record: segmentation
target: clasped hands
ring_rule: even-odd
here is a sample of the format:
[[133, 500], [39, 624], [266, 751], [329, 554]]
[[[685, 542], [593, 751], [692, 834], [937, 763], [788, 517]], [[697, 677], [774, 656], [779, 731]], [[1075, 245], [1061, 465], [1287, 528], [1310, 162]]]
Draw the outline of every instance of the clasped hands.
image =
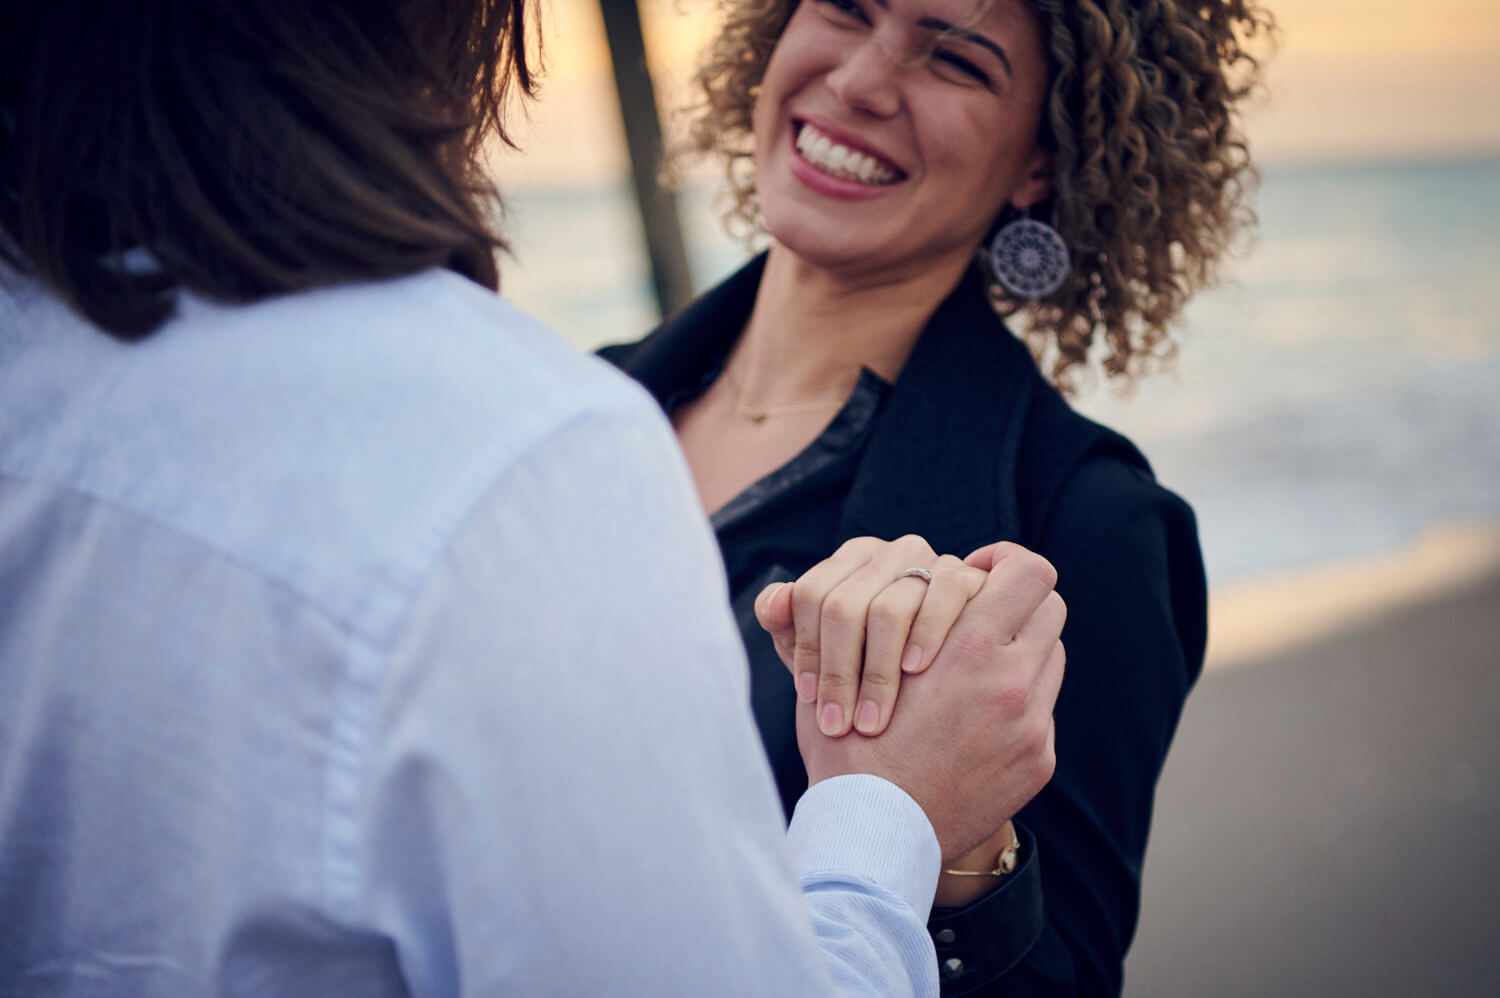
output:
[[[1055, 766], [1052, 715], [1066, 659], [1060, 637], [1067, 610], [1054, 589], [1057, 574], [1048, 561], [1008, 541], [986, 546], [964, 558], [936, 554], [922, 538], [910, 535], [891, 541], [856, 537], [794, 582], [768, 586], [756, 599], [755, 612], [792, 676], [798, 693], [797, 724], [799, 746], [812, 783], [844, 773], [872, 773], [891, 780], [921, 804], [936, 832], [946, 863], [977, 869], [995, 858], [1007, 821], [1048, 782]], [[985, 887], [973, 884], [942, 884], [938, 904], [962, 903]], [[932, 581], [898, 575], [913, 567], [929, 569]]]

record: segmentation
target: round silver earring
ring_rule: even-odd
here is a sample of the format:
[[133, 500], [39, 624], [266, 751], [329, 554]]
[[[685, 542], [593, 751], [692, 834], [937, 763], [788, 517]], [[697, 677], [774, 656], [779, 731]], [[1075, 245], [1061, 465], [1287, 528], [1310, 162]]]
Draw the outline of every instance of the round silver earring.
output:
[[1023, 215], [1000, 228], [993, 238], [990, 248], [990, 262], [993, 274], [1000, 285], [1013, 295], [1023, 298], [1043, 298], [1057, 291], [1067, 278], [1070, 269], [1068, 248], [1060, 234], [1051, 226]]

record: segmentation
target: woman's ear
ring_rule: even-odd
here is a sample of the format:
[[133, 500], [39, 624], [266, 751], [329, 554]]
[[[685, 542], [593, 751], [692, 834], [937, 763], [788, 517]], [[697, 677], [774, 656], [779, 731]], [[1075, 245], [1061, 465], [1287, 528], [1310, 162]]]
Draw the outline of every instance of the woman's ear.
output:
[[1053, 162], [1051, 153], [1039, 147], [1033, 154], [1024, 175], [1025, 179], [1018, 185], [1009, 202], [1012, 208], [1018, 211], [1023, 211], [1051, 196], [1053, 192]]

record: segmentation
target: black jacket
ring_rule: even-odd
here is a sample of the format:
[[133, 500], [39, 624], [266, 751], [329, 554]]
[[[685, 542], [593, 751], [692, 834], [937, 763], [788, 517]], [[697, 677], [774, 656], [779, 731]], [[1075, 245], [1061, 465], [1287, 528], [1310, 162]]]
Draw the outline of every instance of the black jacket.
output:
[[[990, 308], [979, 273], [970, 271], [934, 314], [881, 409], [841, 512], [836, 544], [852, 536], [922, 535], [936, 551], [961, 555], [996, 540], [1014, 540], [1052, 560], [1070, 613], [1063, 638], [1069, 658], [1055, 715], [1058, 765], [1053, 781], [1020, 813], [1025, 861], [997, 890], [964, 910], [935, 910], [931, 923], [946, 994], [1024, 995], [1119, 994], [1124, 954], [1134, 932], [1153, 791], [1187, 693], [1201, 667], [1206, 635], [1206, 586], [1192, 511], [1178, 497], [1157, 485], [1143, 456], [1124, 438], [1076, 413], [1039, 374], [1030, 355]], [[697, 381], [726, 355], [748, 318], [765, 261], [760, 257], [637, 343], [607, 347], [601, 353], [662, 399]], [[757, 698], [793, 696], [785, 671], [747, 610], [764, 579], [733, 594], [752, 663], [752, 689]], [[757, 708], [757, 720], [780, 783], [802, 779], [788, 700], [784, 712]]]

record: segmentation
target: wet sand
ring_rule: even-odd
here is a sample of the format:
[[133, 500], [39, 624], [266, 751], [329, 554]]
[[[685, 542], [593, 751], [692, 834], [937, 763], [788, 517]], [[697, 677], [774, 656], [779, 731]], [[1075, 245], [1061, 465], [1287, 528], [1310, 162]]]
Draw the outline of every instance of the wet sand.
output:
[[[1159, 788], [1140, 927], [1126, 969], [1126, 995], [1241, 996], [1500, 996], [1500, 567], [1479, 533], [1460, 531], [1428, 544], [1427, 569], [1413, 573], [1413, 549], [1370, 562], [1243, 588], [1215, 612], [1216, 623], [1237, 614], [1248, 638], [1219, 635], [1210, 669], [1191, 698]], [[1278, 635], [1278, 612], [1296, 619]], [[1303, 605], [1323, 606], [1323, 614], [1303, 614]]]

